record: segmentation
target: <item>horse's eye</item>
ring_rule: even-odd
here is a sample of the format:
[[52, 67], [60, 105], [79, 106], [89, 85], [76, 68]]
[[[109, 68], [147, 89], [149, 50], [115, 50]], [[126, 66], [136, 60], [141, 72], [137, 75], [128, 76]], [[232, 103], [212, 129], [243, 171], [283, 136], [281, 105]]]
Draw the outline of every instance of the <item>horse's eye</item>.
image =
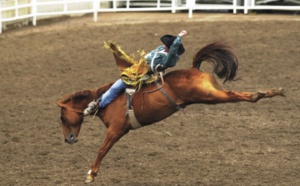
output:
[[66, 123], [66, 120], [64, 116], [60, 116], [61, 121], [62, 123]]

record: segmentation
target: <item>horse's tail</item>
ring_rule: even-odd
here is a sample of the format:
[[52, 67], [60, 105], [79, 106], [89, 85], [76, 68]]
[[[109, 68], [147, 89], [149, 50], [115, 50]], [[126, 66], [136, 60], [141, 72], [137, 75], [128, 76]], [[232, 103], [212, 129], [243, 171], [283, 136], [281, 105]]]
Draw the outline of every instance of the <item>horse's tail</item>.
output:
[[213, 71], [219, 78], [224, 79], [225, 77], [224, 83], [228, 80], [233, 80], [236, 75], [236, 72], [238, 68], [238, 60], [234, 53], [232, 51], [231, 47], [228, 45], [222, 42], [216, 42], [209, 44], [198, 51], [195, 55], [193, 59], [193, 67], [199, 69], [203, 61], [205, 61], [209, 62], [214, 65], [214, 69]]

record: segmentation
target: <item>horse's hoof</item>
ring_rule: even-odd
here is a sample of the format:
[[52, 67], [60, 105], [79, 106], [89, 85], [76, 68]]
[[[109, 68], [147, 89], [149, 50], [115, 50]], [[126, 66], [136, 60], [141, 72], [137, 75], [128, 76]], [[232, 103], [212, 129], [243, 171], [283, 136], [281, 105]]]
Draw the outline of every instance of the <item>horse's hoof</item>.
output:
[[88, 175], [85, 180], [85, 183], [90, 183], [94, 181], [94, 177], [92, 175]]
[[286, 97], [285, 90], [281, 87], [277, 90], [279, 90], [279, 95]]

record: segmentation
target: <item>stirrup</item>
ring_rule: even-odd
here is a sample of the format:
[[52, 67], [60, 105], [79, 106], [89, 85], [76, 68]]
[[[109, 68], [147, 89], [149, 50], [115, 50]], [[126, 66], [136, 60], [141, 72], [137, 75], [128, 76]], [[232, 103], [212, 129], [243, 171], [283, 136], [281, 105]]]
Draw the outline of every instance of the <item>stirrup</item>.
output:
[[95, 112], [98, 108], [98, 102], [94, 101], [93, 101], [89, 103], [87, 108], [85, 109], [83, 113], [84, 115], [85, 116], [90, 115]]

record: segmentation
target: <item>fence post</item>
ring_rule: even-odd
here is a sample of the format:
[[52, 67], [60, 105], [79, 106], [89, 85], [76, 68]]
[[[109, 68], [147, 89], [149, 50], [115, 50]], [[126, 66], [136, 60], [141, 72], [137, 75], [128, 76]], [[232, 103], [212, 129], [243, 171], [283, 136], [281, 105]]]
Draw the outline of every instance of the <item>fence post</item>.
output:
[[0, 35], [2, 32], [2, 1], [0, 1]]
[[98, 9], [100, 5], [99, 6], [100, 1], [99, 0], [95, 0], [93, 1], [93, 5], [94, 17], [93, 15], [94, 19], [94, 22], [97, 22], [98, 18]]
[[31, 14], [32, 12], [33, 21], [32, 22], [33, 26], [36, 26], [37, 22], [37, 0], [32, 0], [32, 10]]
[[116, 13], [117, 5], [117, 1], [115, 0], [113, 0], [113, 9]]
[[68, 1], [66, 0], [64, 0], [64, 14], [67, 14], [68, 12]]
[[15, 17], [17, 20], [19, 16], [18, 7], [18, 0], [15, 0], [15, 7], [14, 5], [15, 9]]
[[244, 0], [244, 14], [248, 14], [248, 0]]
[[188, 17], [191, 18], [192, 18], [193, 10], [194, 6], [196, 2], [196, 0], [187, 0], [188, 6], [188, 10], [189, 12]]
[[171, 7], [172, 5], [172, 13], [176, 13], [175, 6], [175, 1], [177, 0], [172, 0], [171, 4], [172, 3]]
[[237, 0], [233, 0], [233, 13], [236, 14], [237, 12]]

